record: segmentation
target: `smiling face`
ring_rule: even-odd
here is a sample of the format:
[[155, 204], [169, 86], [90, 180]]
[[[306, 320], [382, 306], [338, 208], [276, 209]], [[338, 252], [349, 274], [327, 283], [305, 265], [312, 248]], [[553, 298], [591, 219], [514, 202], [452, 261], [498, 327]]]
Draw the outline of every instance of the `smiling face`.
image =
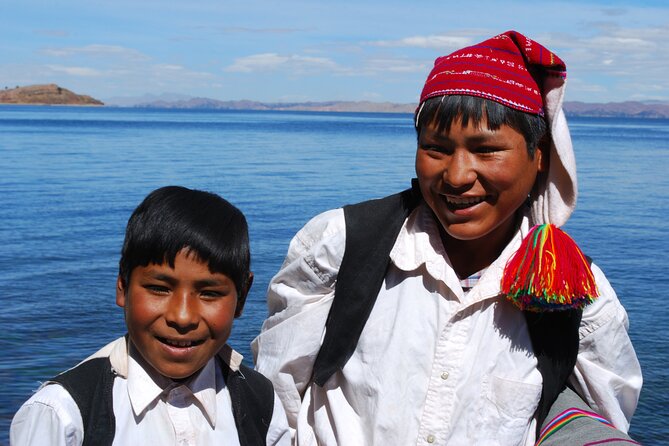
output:
[[434, 123], [423, 127], [420, 132], [416, 157], [416, 171], [423, 197], [444, 229], [446, 236], [458, 241], [479, 241], [495, 252], [506, 244], [513, 228], [515, 212], [526, 200], [535, 182], [538, 173], [543, 167], [541, 150], [536, 150], [533, 158], [529, 155], [525, 139], [521, 133], [506, 124], [495, 130], [489, 130], [484, 118], [478, 126], [470, 122], [464, 127], [459, 119], [454, 121], [448, 130], [439, 131]]
[[119, 277], [116, 298], [117, 305], [124, 308], [129, 337], [146, 362], [164, 376], [174, 379], [187, 378], [200, 370], [225, 344], [230, 334], [234, 318], [240, 315], [248, 286], [244, 291], [244, 296], [238, 296], [234, 282], [226, 274], [209, 272], [208, 264], [201, 261], [186, 249], [182, 249], [175, 257], [173, 269], [168, 263], [134, 267], [127, 285]]

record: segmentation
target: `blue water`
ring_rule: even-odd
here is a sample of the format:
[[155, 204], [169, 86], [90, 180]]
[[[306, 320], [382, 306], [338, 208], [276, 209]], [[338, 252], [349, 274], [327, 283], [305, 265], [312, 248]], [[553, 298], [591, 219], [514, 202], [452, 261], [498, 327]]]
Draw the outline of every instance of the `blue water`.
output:
[[[71, 366], [124, 332], [123, 314], [113, 301], [119, 251], [128, 215], [149, 191], [171, 183], [220, 193], [246, 214], [250, 227], [255, 281], [244, 314], [234, 327], [230, 343], [251, 361], [249, 346], [265, 316], [264, 294], [268, 281], [281, 264], [290, 237], [312, 216], [326, 209], [403, 190], [412, 176], [415, 139], [410, 115], [398, 114], [194, 111], [88, 108], [0, 106], [0, 317], [3, 334], [0, 364], [0, 444], [6, 444], [11, 416], [39, 382]], [[629, 314], [631, 334], [644, 371], [645, 385], [632, 425], [632, 434], [645, 445], [662, 444], [669, 434], [665, 419], [669, 415], [668, 342], [669, 321], [664, 303], [669, 287], [666, 271], [669, 260], [666, 238], [669, 227], [669, 120], [582, 119], [569, 120], [579, 165], [580, 195], [578, 209], [566, 228], [607, 274]]]

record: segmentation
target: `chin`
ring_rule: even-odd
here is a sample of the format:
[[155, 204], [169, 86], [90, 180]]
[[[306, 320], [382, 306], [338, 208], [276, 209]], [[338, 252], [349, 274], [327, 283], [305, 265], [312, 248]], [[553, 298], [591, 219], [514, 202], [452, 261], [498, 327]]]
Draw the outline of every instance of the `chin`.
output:
[[477, 225], [473, 225], [469, 222], [467, 223], [449, 222], [440, 221], [442, 228], [446, 235], [454, 239], [464, 241], [469, 241], [478, 239], [484, 237], [492, 231], [481, 228]]

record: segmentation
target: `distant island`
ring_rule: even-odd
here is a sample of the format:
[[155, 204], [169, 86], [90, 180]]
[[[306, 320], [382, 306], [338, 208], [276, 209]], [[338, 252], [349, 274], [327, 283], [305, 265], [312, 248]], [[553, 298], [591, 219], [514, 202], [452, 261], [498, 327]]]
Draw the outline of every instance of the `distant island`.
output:
[[[160, 96], [128, 97], [112, 98], [105, 101], [107, 106], [145, 108], [180, 109], [247, 110], [289, 111], [334, 112], [413, 113], [415, 109], [415, 104], [383, 102], [359, 101], [288, 102], [273, 103], [245, 100], [231, 100], [227, 101], [207, 98], [165, 94]], [[566, 101], [563, 107], [567, 117], [605, 117], [669, 119], [669, 102], [655, 101], [642, 102], [638, 101], [599, 103], [572, 102]], [[86, 95], [80, 95], [54, 84], [34, 85], [0, 90], [0, 104], [65, 105], [106, 105], [103, 102]]]
[[105, 104], [101, 101], [86, 95], [80, 95], [54, 84], [45, 84], [11, 88], [6, 88], [0, 91], [0, 103], [5, 104], [44, 105], [91, 105], [100, 106]]

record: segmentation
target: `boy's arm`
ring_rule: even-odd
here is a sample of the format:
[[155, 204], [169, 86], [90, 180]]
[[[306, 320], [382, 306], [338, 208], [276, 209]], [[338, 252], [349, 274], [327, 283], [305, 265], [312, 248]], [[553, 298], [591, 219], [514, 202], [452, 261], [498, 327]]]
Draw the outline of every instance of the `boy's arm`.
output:
[[290, 427], [295, 429], [304, 392], [311, 382], [313, 365], [321, 345], [326, 320], [332, 303], [334, 286], [345, 247], [345, 225], [342, 209], [337, 209], [317, 216], [298, 232], [291, 242], [284, 264], [270, 283], [267, 296], [269, 316], [264, 323], [260, 334], [252, 343], [256, 368], [273, 382], [276, 391], [284, 406]]
[[10, 446], [25, 446], [29, 445], [38, 446], [47, 444], [53, 446], [77, 446], [82, 444], [83, 438], [83, 422], [78, 407], [68, 392], [61, 386], [57, 384], [51, 384], [42, 388], [23, 404], [12, 420], [10, 431]]
[[584, 309], [580, 330], [580, 346], [576, 364], [571, 381], [577, 391], [593, 409], [613, 423], [616, 427], [624, 432], [628, 431], [630, 421], [637, 405], [642, 383], [642, 376], [640, 366], [628, 334], [628, 320], [626, 312], [604, 274], [596, 265], [591, 265], [601, 297]]
[[275, 391], [274, 400], [274, 405], [271, 422], [267, 432], [266, 443], [269, 446], [291, 446], [291, 432], [288, 425], [285, 411], [281, 402]]

